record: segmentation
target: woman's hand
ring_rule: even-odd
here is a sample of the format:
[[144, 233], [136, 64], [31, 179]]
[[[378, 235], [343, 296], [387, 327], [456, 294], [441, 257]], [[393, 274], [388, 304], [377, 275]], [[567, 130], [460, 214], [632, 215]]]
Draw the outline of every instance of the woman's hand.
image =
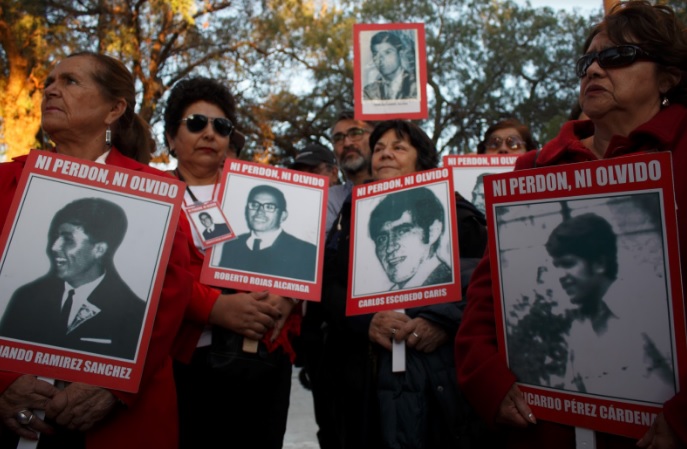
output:
[[117, 404], [117, 400], [111, 392], [103, 388], [81, 383], [71, 383], [53, 397], [46, 407], [46, 417], [53, 419], [56, 423], [68, 429], [82, 432], [88, 430], [108, 415]]
[[296, 308], [297, 304], [291, 299], [281, 296], [273, 294], [269, 294], [266, 301], [278, 309], [280, 313], [280, 317], [276, 320], [272, 331], [271, 340], [273, 342], [275, 341], [281, 332], [289, 316]]
[[400, 327], [394, 337], [396, 341], [401, 341], [405, 340], [408, 347], [418, 351], [427, 353], [432, 352], [449, 339], [449, 337], [445, 330], [439, 326], [423, 318], [418, 317], [410, 320]]
[[[14, 381], [0, 396], [0, 418], [5, 427], [25, 438], [34, 440], [38, 438], [37, 432], [46, 433], [52, 433], [54, 429], [33, 413], [34, 410], [44, 410], [52, 397], [59, 393], [59, 389], [49, 383], [30, 375], [23, 375]], [[16, 418], [17, 413], [26, 410], [33, 414], [28, 425], [21, 425]]]
[[369, 327], [368, 332], [369, 339], [388, 350], [392, 350], [391, 341], [399, 331], [410, 319], [406, 314], [393, 311], [383, 311], [374, 314]]
[[498, 423], [519, 427], [526, 427], [529, 423], [536, 424], [536, 420], [522, 393], [514, 382], [500, 405], [495, 421]]
[[652, 425], [642, 438], [637, 443], [637, 447], [652, 449], [683, 449], [687, 446], [681, 443], [677, 436], [670, 427], [663, 414], [664, 413], [660, 413], [655, 420]]
[[230, 330], [253, 340], [260, 340], [269, 330], [274, 328], [278, 320], [282, 319], [282, 313], [279, 308], [268, 299], [270, 295], [266, 292], [250, 292], [246, 293], [223, 294], [218, 297], [211, 311], [209, 322]]

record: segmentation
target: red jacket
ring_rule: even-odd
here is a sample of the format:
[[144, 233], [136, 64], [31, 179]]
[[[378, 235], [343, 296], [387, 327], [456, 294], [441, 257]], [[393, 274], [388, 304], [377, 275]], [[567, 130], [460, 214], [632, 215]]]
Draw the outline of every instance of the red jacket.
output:
[[193, 276], [192, 293], [180, 331], [174, 343], [173, 354], [175, 358], [185, 363], [189, 363], [204, 327], [208, 324], [210, 313], [221, 292], [217, 289], [201, 284], [199, 280], [204, 258], [202, 254], [195, 246], [190, 225], [187, 220], [182, 228], [186, 237], [190, 255], [190, 270]]
[[[191, 227], [187, 220], [180, 224], [182, 231], [186, 234], [190, 255], [190, 269], [194, 279], [192, 296], [187, 308], [185, 318], [174, 345], [173, 354], [176, 359], [184, 363], [189, 363], [197, 346], [198, 341], [205, 326], [209, 324], [210, 313], [221, 292], [219, 289], [200, 283], [200, 276], [204, 261], [204, 256], [196, 247], [193, 238]], [[296, 355], [291, 343], [291, 338], [300, 334], [301, 314], [298, 309], [292, 312], [275, 342], [271, 342], [271, 332], [266, 333], [262, 340], [270, 352], [281, 346], [290, 359], [294, 362]]]
[[[102, 449], [136, 448], [145, 449], [153, 447], [169, 448], [178, 446], [178, 422], [176, 397], [170, 353], [173, 341], [180, 326], [188, 300], [191, 296], [192, 277], [189, 271], [189, 254], [185, 234], [177, 229], [165, 275], [163, 286], [154, 324], [139, 391], [135, 394], [112, 390], [113, 394], [127, 406], [119, 406], [97, 426], [86, 433], [86, 447]], [[27, 157], [21, 156], [8, 163], [0, 164], [0, 221], [4, 223]], [[113, 148], [106, 159], [106, 164], [163, 176], [168, 175], [124, 156]], [[21, 374], [0, 371], [0, 391], [4, 392]], [[188, 224], [182, 215], [180, 222]]]
[[[461, 326], [456, 337], [455, 351], [458, 382], [471, 403], [486, 422], [493, 424], [500, 404], [516, 379], [498, 352], [491, 279], [491, 269], [488, 252], [473, 274], [467, 295], [467, 305]], [[682, 263], [682, 276], [683, 289], [687, 284], [687, 217], [684, 212], [687, 207], [687, 179], [681, 174], [687, 165], [687, 109], [679, 104], [661, 110], [654, 118], [633, 131], [628, 137], [614, 136], [610, 142], [604, 158], [610, 158], [647, 151], [671, 151], [675, 176], [675, 192], [678, 209], [684, 211], [678, 215], [679, 252]], [[592, 121], [566, 122], [557, 137], [550, 142], [538, 153], [534, 151], [528, 152], [517, 160], [515, 170], [529, 168], [540, 167], [596, 160], [596, 156], [581, 144], [580, 139], [590, 135], [595, 131]], [[575, 448], [574, 427], [541, 421], [525, 430], [508, 429], [509, 448]], [[680, 373], [682, 391], [664, 404], [664, 414], [672, 429], [676, 432], [683, 443], [687, 443], [687, 373]], [[597, 432], [597, 448], [635, 448], [636, 440]]]

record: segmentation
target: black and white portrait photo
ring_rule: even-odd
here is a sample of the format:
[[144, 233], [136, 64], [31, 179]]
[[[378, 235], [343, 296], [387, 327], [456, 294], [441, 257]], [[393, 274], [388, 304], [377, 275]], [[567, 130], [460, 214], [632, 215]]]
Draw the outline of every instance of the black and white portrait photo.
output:
[[23, 206], [17, 213], [17, 222], [7, 248], [1, 269], [0, 286], [0, 307], [3, 312], [0, 324], [0, 337], [100, 355], [132, 360], [136, 357], [160, 251], [171, 208], [134, 197], [52, 181], [37, 179], [32, 183]]
[[321, 191], [301, 186], [274, 181], [251, 178], [239, 175], [230, 175], [223, 203], [224, 213], [237, 234], [236, 238], [216, 247], [222, 250], [213, 252], [212, 266], [246, 272], [312, 282], [316, 282], [317, 255], [317, 244], [319, 234], [322, 212], [320, 207], [311, 207], [322, 203]]
[[427, 88], [427, 65], [424, 23], [358, 23], [353, 25], [354, 31], [353, 41], [354, 71], [354, 100], [355, 116], [357, 120], [384, 120], [393, 118], [416, 119], [426, 119], [428, 115]]
[[670, 315], [670, 291], [667, 279], [667, 255], [661, 209], [661, 199], [659, 193], [635, 193], [615, 196], [560, 200], [529, 204], [496, 206], [500, 282], [506, 331], [509, 366], [521, 383], [579, 393], [659, 404], [675, 394], [676, 385], [674, 345]]
[[446, 155], [443, 159], [444, 166], [450, 167], [452, 171], [453, 182], [455, 190], [464, 198], [470, 201], [478, 210], [486, 215], [487, 209], [485, 199], [485, 176], [503, 173], [512, 172], [517, 157], [497, 155]]
[[383, 100], [418, 99], [418, 86], [416, 70], [416, 56], [415, 45], [417, 38], [414, 30], [384, 30], [375, 32], [363, 32], [361, 38], [362, 42], [369, 42], [369, 46], [363, 54], [365, 80], [363, 88], [363, 99], [368, 100]]
[[225, 236], [231, 233], [231, 229], [226, 222], [219, 209], [215, 207], [216, 208], [209, 208], [197, 213], [191, 213], [191, 217], [198, 232], [204, 242], [211, 241]]
[[353, 290], [355, 296], [453, 283], [453, 278], [449, 223], [447, 209], [448, 199], [442, 183], [397, 191], [367, 200], [358, 200], [355, 221], [355, 244]]
[[201, 212], [198, 216], [199, 221], [200, 221], [204, 228], [202, 234], [204, 240], [210, 240], [214, 238], [220, 237], [230, 232], [230, 231], [226, 223], [220, 222], [216, 223], [211, 214], [207, 212]]
[[486, 213], [486, 208], [484, 188], [484, 177], [490, 173], [480, 173], [476, 178], [470, 196], [472, 204], [482, 213]]

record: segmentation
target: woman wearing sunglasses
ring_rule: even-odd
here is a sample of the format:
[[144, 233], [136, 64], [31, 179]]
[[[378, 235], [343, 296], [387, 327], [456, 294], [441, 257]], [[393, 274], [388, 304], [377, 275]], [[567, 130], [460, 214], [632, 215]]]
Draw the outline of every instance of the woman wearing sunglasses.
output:
[[532, 135], [528, 127], [516, 119], [511, 118], [499, 121], [488, 128], [484, 136], [484, 140], [479, 143], [477, 149], [477, 154], [521, 154], [537, 148], [537, 144]]
[[[612, 158], [634, 153], [669, 151], [678, 174], [687, 164], [687, 30], [668, 6], [653, 6], [644, 0], [620, 3], [591, 32], [584, 45], [584, 54], [577, 62], [575, 69], [580, 81], [579, 99], [583, 111], [591, 120], [565, 122], [558, 136], [538, 152], [531, 152], [518, 159], [515, 169], [546, 166]], [[516, 378], [497, 353], [489, 258], [485, 257], [477, 268], [467, 295], [468, 303], [462, 324], [456, 338], [456, 357], [459, 383], [469, 399], [483, 417], [504, 430], [509, 442], [508, 447], [527, 448], [575, 448], [575, 432], [572, 427], [536, 420], [516, 383]], [[684, 388], [668, 401], [646, 434], [638, 440], [596, 432], [596, 447], [613, 448], [650, 447], [654, 449], [687, 447], [687, 392]], [[681, 260], [687, 260], [687, 220], [683, 212], [677, 217]], [[675, 191], [678, 210], [687, 209], [687, 185], [682, 175], [675, 178]], [[682, 267], [683, 285], [687, 280], [687, 268]]]
[[[243, 447], [281, 448], [286, 427], [290, 390], [292, 350], [289, 338], [300, 324], [299, 316], [290, 314], [296, 308], [292, 300], [264, 292], [221, 291], [198, 282], [204, 255], [201, 239], [194, 229], [189, 237], [192, 267], [196, 276], [193, 295], [176, 347], [174, 371], [177, 388], [180, 418], [180, 448]], [[225, 158], [236, 158], [244, 139], [236, 139], [234, 124], [236, 120], [234, 98], [226, 87], [214, 80], [201, 77], [182, 79], [172, 89], [164, 113], [166, 142], [170, 152], [179, 162], [173, 174], [187, 184], [184, 201], [186, 207], [217, 200], [221, 168]], [[256, 355], [240, 350], [244, 337], [261, 341]], [[216, 430], [220, 430], [228, 439], [218, 438]]]

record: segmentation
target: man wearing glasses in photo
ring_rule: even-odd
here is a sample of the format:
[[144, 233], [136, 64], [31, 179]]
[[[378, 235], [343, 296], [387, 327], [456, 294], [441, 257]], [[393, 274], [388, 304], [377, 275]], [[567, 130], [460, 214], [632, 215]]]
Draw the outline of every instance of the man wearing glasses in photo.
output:
[[286, 198], [280, 190], [270, 185], [257, 185], [250, 190], [245, 210], [246, 221], [250, 231], [224, 244], [219, 266], [226, 268], [269, 275], [296, 279], [311, 282], [315, 282], [316, 246], [297, 238], [283, 230], [280, 225], [288, 218]]
[[205, 228], [202, 233], [203, 239], [207, 241], [215, 238], [223, 236], [231, 232], [226, 223], [218, 222], [216, 224], [211, 215], [207, 212], [202, 212], [198, 215], [198, 219]]

